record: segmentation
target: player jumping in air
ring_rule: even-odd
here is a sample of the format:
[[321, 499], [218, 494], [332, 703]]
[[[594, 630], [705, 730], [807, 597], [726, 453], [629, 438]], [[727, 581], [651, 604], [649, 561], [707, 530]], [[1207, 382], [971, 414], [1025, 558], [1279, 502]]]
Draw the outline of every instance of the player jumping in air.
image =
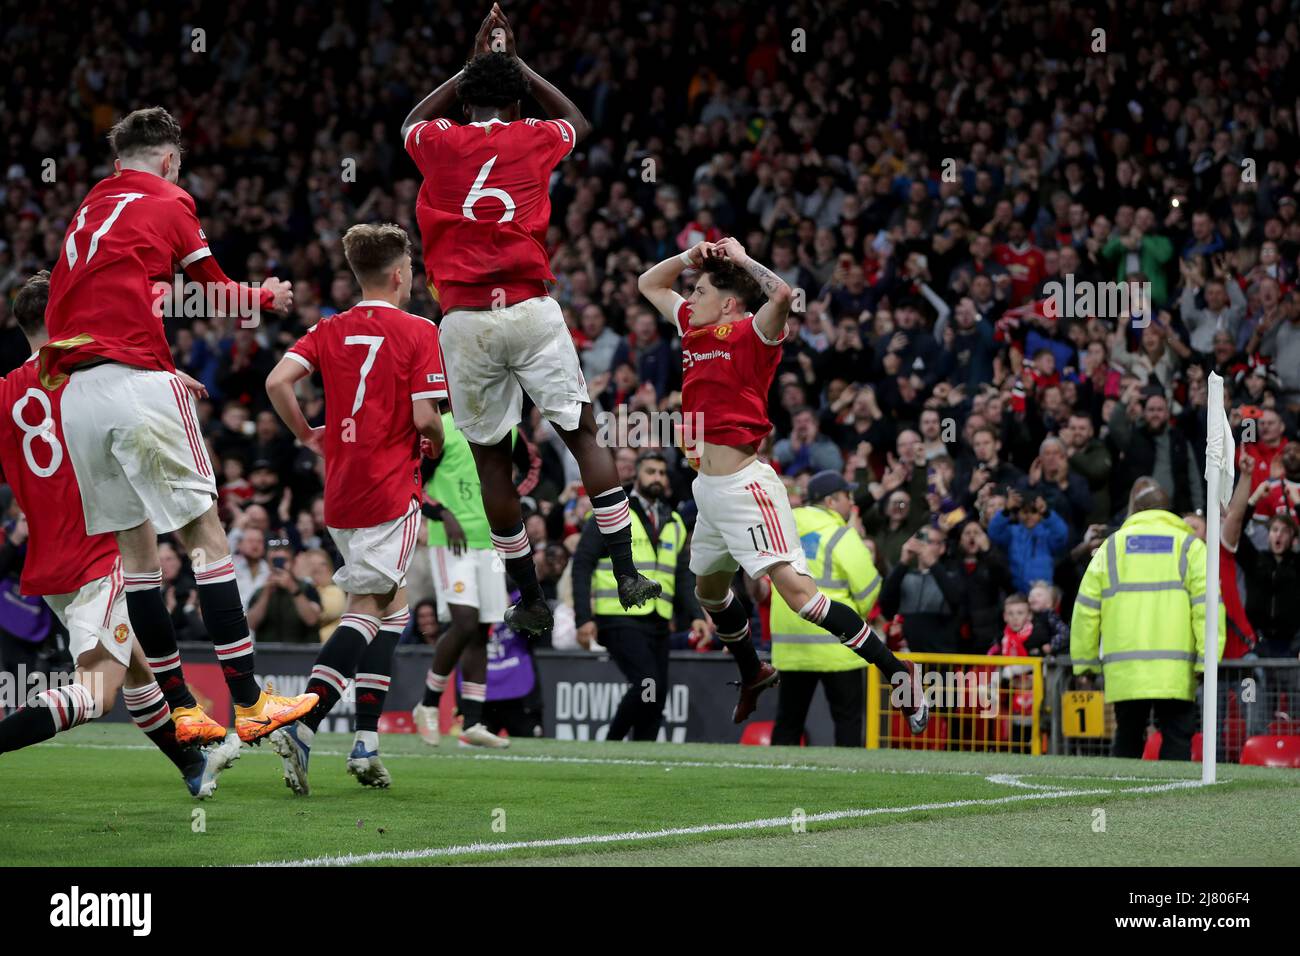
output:
[[236, 730], [242, 741], [253, 742], [311, 710], [316, 696], [276, 697], [258, 688], [254, 676], [254, 647], [240, 599], [226, 536], [218, 519], [212, 467], [199, 427], [192, 391], [203, 387], [176, 374], [162, 319], [177, 264], [210, 294], [218, 293], [239, 312], [250, 301], [265, 309], [287, 309], [292, 299], [289, 283], [271, 278], [258, 289], [230, 281], [213, 259], [189, 194], [178, 186], [182, 129], [165, 109], [155, 107], [129, 113], [109, 133], [117, 171], [91, 188], [68, 227], [51, 280], [47, 320], [50, 340], [40, 351], [40, 382], [51, 393], [63, 385], [60, 404], [68, 454], [82, 492], [86, 534], [114, 533], [121, 556], [130, 622], [178, 723], [206, 720], [184, 682], [172, 621], [162, 596], [157, 534], [175, 532], [193, 561], [201, 612], [235, 704]]
[[[345, 255], [361, 287], [363, 300], [349, 310], [321, 320], [293, 345], [269, 376], [265, 387], [277, 412], [298, 440], [325, 458], [325, 524], [344, 561], [334, 580], [348, 596], [345, 614], [319, 654], [307, 685], [320, 701], [304, 718], [272, 734], [271, 742], [283, 760], [286, 784], [298, 794], [309, 794], [308, 761], [315, 730], [355, 676], [357, 700], [357, 732], [347, 769], [365, 786], [388, 787], [391, 779], [379, 759], [377, 727], [389, 684], [393, 652], [409, 619], [404, 576], [422, 530], [420, 467], [421, 435], [430, 458], [441, 454], [444, 437], [437, 402], [447, 396], [436, 325], [400, 309], [409, 300], [412, 277], [409, 239], [401, 226], [355, 225], [342, 238]], [[325, 426], [311, 428], [294, 393], [294, 384], [319, 369], [325, 389]]]
[[[516, 57], [512, 31], [496, 4], [479, 30], [470, 62], [412, 109], [402, 128], [405, 147], [425, 177], [416, 203], [428, 281], [444, 312], [440, 330], [455, 423], [471, 444], [494, 545], [522, 597], [504, 614], [508, 626], [538, 635], [552, 628], [552, 616], [539, 584], [512, 477], [510, 430], [520, 422], [524, 391], [554, 426], [577, 461], [614, 566], [620, 602], [627, 609], [657, 597], [661, 585], [640, 574], [633, 563], [628, 498], [620, 484], [611, 449], [601, 447], [578, 357], [558, 303], [549, 296], [546, 283], [553, 280], [544, 241], [550, 214], [548, 187], [551, 172], [591, 130], [587, 121], [568, 98]], [[520, 119], [520, 100], [530, 91], [552, 120]], [[469, 122], [463, 126], [448, 118], [458, 97]]]
[[[18, 710], [0, 722], [0, 753], [22, 749], [105, 714], [112, 706], [120, 687], [133, 721], [180, 771], [192, 795], [204, 799], [214, 792], [218, 774], [239, 757], [240, 741], [210, 721], [190, 722], [198, 744], [178, 741], [177, 724], [129, 624], [120, 558], [112, 534], [85, 535], [81, 494], [65, 449], [58, 393], [49, 394], [40, 386], [35, 353], [46, 341], [44, 316], [49, 290], [49, 273], [41, 272], [26, 282], [15, 299], [14, 313], [34, 353], [32, 359], [0, 381], [0, 480], [9, 484], [29, 523], [21, 584], [23, 594], [42, 595], [69, 633], [71, 654], [77, 665], [77, 682], [38, 693], [35, 704]], [[199, 745], [207, 738], [221, 741], [208, 749]]]
[[[898, 660], [853, 609], [822, 594], [810, 576], [785, 488], [771, 467], [757, 458], [757, 447], [772, 428], [767, 413], [767, 397], [785, 340], [792, 293], [788, 285], [764, 266], [750, 258], [737, 240], [728, 237], [715, 244], [702, 242], [682, 254], [659, 263], [640, 276], [637, 287], [680, 332], [683, 352], [682, 412], [686, 421], [703, 421], [703, 437], [698, 443], [698, 473], [692, 488], [699, 515], [691, 540], [690, 570], [697, 576], [697, 595], [741, 671], [740, 694], [732, 719], [740, 724], [753, 712], [759, 693], [778, 682], [778, 671], [758, 658], [750, 637], [748, 615], [732, 593], [731, 582], [738, 565], [756, 580], [767, 574], [782, 598], [804, 618], [823, 627], [861, 657], [880, 668], [895, 687], [904, 686], [901, 708], [913, 733], [923, 732], [929, 716], [914, 663]], [[684, 300], [671, 286], [686, 267], [701, 270], [692, 293]], [[748, 309], [767, 299], [755, 315]]]

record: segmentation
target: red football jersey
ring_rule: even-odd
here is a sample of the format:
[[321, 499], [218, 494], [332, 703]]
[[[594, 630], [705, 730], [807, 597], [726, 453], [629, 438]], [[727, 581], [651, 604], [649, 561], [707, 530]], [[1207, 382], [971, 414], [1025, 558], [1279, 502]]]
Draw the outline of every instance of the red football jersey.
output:
[[49, 392], [40, 383], [35, 357], [0, 381], [0, 468], [26, 517], [30, 534], [20, 587], [24, 594], [41, 596], [72, 593], [86, 583], [111, 573], [119, 552], [113, 534], [90, 536], [86, 535], [81, 495], [63, 437], [60, 407], [61, 389]]
[[436, 325], [381, 301], [364, 301], [344, 312], [322, 319], [285, 354], [310, 370], [321, 369], [325, 393], [325, 520], [330, 528], [370, 528], [402, 516], [413, 498], [420, 498], [419, 442], [412, 411], [413, 400], [446, 398], [447, 394]]
[[718, 445], [758, 445], [771, 430], [767, 404], [768, 393], [781, 357], [785, 335], [778, 341], [765, 341], [751, 314], [738, 321], [693, 329], [689, 327], [690, 305], [684, 300], [679, 303], [675, 318], [682, 337], [683, 361], [682, 411], [688, 422], [702, 421], [703, 440]]
[[1012, 304], [1017, 305], [1027, 301], [1033, 291], [1046, 275], [1044, 254], [1037, 248], [1029, 244], [1020, 252], [1009, 244], [1001, 244], [994, 248], [994, 259], [1008, 270], [1012, 281]]
[[573, 150], [577, 137], [568, 121], [527, 119], [506, 123], [499, 120], [459, 125], [443, 117], [412, 126], [404, 144], [424, 178], [416, 203], [428, 283], [445, 311], [457, 305], [499, 307], [548, 293], [545, 283], [553, 280], [544, 240], [550, 219], [549, 180], [553, 168]]
[[66, 233], [52, 277], [46, 319], [51, 343], [43, 349], [45, 370], [59, 373], [92, 354], [142, 368], [175, 371], [158, 307], [157, 283], [173, 284], [176, 262], [185, 266], [210, 254], [189, 193], [160, 177], [143, 171], [127, 170], [98, 182], [86, 196]]

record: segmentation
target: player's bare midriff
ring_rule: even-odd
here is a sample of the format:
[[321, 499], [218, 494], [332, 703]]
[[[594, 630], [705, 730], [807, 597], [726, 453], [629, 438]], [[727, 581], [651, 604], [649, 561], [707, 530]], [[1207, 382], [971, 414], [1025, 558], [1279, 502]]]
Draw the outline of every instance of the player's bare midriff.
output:
[[757, 459], [757, 448], [752, 445], [730, 446], [700, 441], [699, 472], [712, 477], [721, 477], [733, 474], [743, 469]]

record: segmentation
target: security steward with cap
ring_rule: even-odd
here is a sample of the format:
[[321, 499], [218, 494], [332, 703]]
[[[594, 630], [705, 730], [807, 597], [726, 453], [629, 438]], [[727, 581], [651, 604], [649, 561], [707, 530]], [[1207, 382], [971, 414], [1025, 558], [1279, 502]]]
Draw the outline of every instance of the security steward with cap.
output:
[[579, 644], [589, 648], [596, 639], [606, 649], [630, 684], [609, 726], [607, 740], [623, 740], [630, 731], [637, 742], [657, 739], [667, 696], [671, 621], [687, 622], [696, 636], [706, 636], [710, 630], [694, 596], [695, 582], [690, 570], [686, 525], [667, 502], [668, 476], [666, 458], [658, 451], [647, 451], [638, 456], [636, 474], [627, 497], [632, 518], [632, 556], [638, 569], [663, 586], [658, 599], [626, 610], [619, 600], [613, 567], [594, 516], [586, 521], [572, 561], [574, 605]]
[[[1187, 523], [1171, 510], [1170, 496], [1152, 477], [1140, 477], [1131, 488], [1127, 521], [1096, 550], [1081, 583], [1072, 616], [1070, 654], [1075, 661], [1101, 658], [1105, 697], [1115, 707], [1116, 729], [1112, 744], [1112, 756], [1138, 758], [1143, 754], [1146, 730], [1152, 713], [1162, 737], [1160, 760], [1189, 760], [1197, 713], [1195, 703], [1199, 677], [1204, 669], [1207, 548]], [[1096, 665], [1074, 665], [1076, 677], [1096, 672]], [[1224, 634], [1224, 612], [1221, 604], [1219, 629]]]
[[[776, 719], [772, 737], [773, 745], [799, 745], [804, 732], [807, 713], [819, 683], [823, 686], [833, 721], [836, 746], [859, 747], [864, 746], [865, 672], [868, 663], [823, 629], [803, 619], [774, 590], [771, 601], [772, 663], [781, 673]], [[834, 471], [820, 471], [809, 480], [806, 493], [807, 505], [792, 511], [809, 570], [819, 590], [830, 599], [850, 605], [866, 620], [880, 594], [881, 580], [868, 549], [850, 522], [853, 512], [853, 493], [857, 487]]]

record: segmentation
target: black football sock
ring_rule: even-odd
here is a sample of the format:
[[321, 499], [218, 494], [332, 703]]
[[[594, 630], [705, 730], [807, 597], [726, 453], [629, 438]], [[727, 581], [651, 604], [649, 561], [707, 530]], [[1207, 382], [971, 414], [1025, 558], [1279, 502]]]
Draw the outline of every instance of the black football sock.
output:
[[314, 732], [324, 718], [343, 695], [349, 681], [353, 679], [368, 645], [378, 633], [380, 620], [372, 616], [353, 613], [343, 614], [338, 626], [320, 651], [306, 687], [307, 692], [317, 694], [320, 699], [310, 712], [300, 721]]
[[355, 680], [356, 708], [356, 732], [376, 732], [390, 686], [394, 651], [409, 620], [408, 608], [404, 607], [399, 611], [386, 615], [376, 636], [365, 649], [359, 662]]
[[907, 673], [904, 665], [872, 631], [863, 619], [850, 606], [829, 599], [819, 591], [798, 613], [801, 617], [823, 628], [838, 637], [844, 645], [854, 651], [857, 655], [878, 667], [886, 676], [892, 679], [896, 673]]
[[171, 708], [196, 707], [197, 703], [185, 681], [171, 616], [166, 609], [161, 589], [161, 570], [151, 572], [123, 573], [123, 581], [129, 619], [152, 672]]
[[254, 641], [250, 634], [240, 597], [231, 558], [227, 556], [194, 571], [203, 621], [213, 642], [215, 652], [235, 705], [247, 707], [257, 703], [261, 693], [254, 676], [255, 656]]
[[426, 675], [425, 688], [422, 699], [422, 705], [428, 707], [438, 707], [443, 693], [449, 680], [449, 675], [436, 674], [431, 667]]
[[494, 548], [504, 563], [508, 575], [515, 586], [520, 592], [522, 602], [527, 603], [544, 600], [532, 554], [532, 546], [521, 521], [511, 528], [491, 530], [491, 538]]
[[726, 597], [719, 601], [710, 601], [696, 592], [696, 596], [701, 606], [708, 614], [715, 625], [717, 636], [736, 661], [744, 684], [750, 683], [759, 674], [760, 662], [750, 634], [749, 616], [742, 603], [735, 599], [734, 592], [728, 590]]
[[[463, 727], [468, 728], [482, 722], [483, 709], [486, 698], [487, 664], [487, 635], [481, 632], [476, 634], [461, 654], [460, 661], [461, 683], [459, 693], [459, 710], [463, 719]], [[485, 625], [481, 630], [487, 630]]]
[[171, 716], [171, 709], [159, 685], [155, 682], [138, 687], [124, 687], [123, 694], [125, 706], [134, 723], [167, 758], [187, 777], [201, 771], [204, 757], [198, 747], [179, 744], [175, 736], [175, 726]]
[[88, 688], [78, 682], [40, 692], [32, 705], [19, 709], [0, 722], [0, 753], [15, 751], [50, 739], [57, 733], [68, 730], [98, 716], [94, 699]]
[[632, 556], [631, 516], [626, 492], [620, 486], [590, 497], [596, 522], [607, 548], [616, 577], [636, 576], [637, 572]]

